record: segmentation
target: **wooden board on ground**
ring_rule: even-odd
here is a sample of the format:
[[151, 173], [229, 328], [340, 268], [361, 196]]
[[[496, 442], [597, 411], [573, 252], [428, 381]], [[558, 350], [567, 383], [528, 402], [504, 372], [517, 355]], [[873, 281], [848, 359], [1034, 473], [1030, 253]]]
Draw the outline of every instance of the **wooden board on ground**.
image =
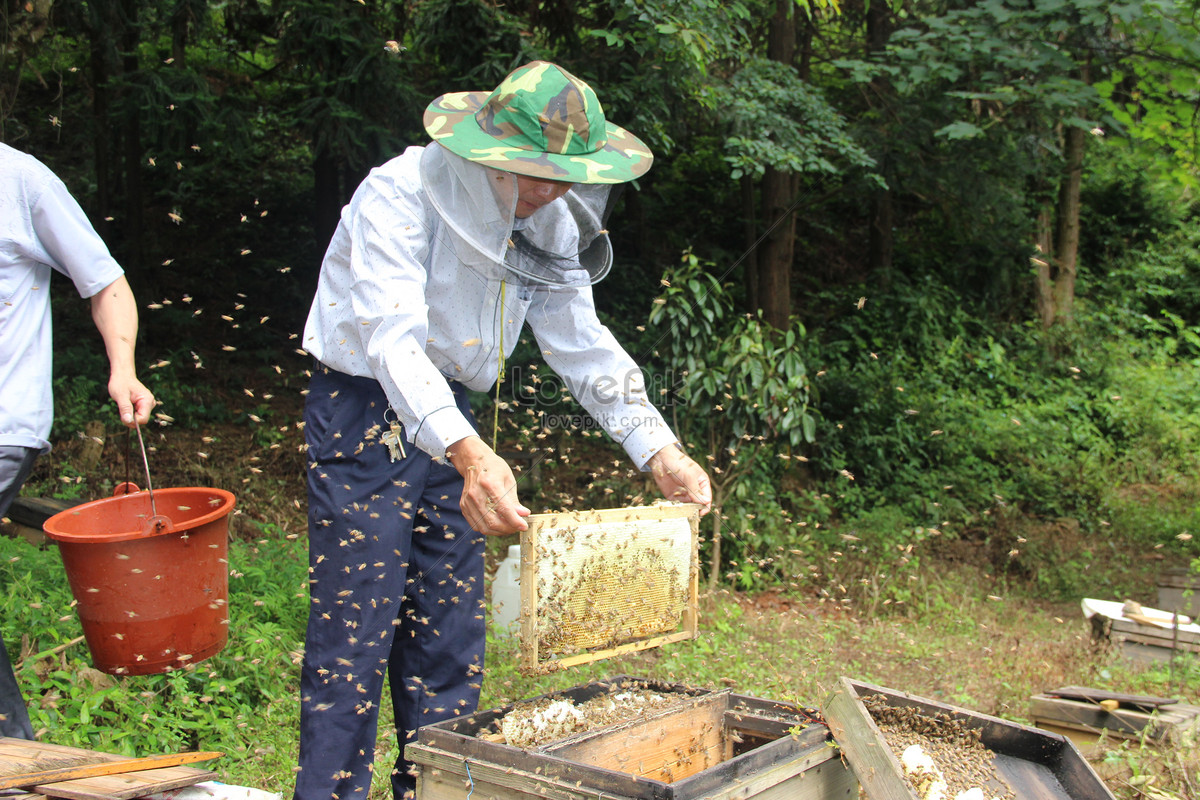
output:
[[521, 671], [527, 674], [543, 673], [692, 638], [698, 634], [698, 532], [700, 505], [668, 503], [654, 506], [540, 514], [527, 516], [528, 529], [521, 533], [520, 624]]
[[[190, 767], [178, 766], [114, 775], [103, 776], [28, 787], [31, 793], [69, 800], [128, 800], [171, 789], [189, 786], [218, 777], [212, 771]], [[12, 738], [0, 738], [0, 775], [14, 775], [67, 766], [126, 760], [130, 757], [78, 748]]]
[[1031, 699], [1031, 717], [1038, 728], [1053, 725], [1096, 734], [1104, 733], [1115, 737], [1129, 739], [1144, 739], [1154, 743], [1178, 742], [1200, 731], [1200, 706], [1174, 702], [1148, 706], [1142, 697], [1123, 701], [1120, 694], [1110, 697], [1119, 704], [1113, 711], [1100, 707], [1098, 699], [1058, 696], [1058, 689], [1051, 692], [1034, 695]]
[[1063, 686], [1043, 693], [1053, 697], [1092, 702], [1099, 705], [1106, 701], [1115, 701], [1119, 708], [1134, 709], [1147, 712], [1151, 712], [1160, 707], [1174, 705], [1179, 703], [1179, 698], [1127, 694], [1078, 686]]
[[[459, 800], [466, 796], [499, 800], [702, 800], [857, 800], [858, 784], [841, 762], [825, 724], [794, 705], [734, 694], [728, 690], [716, 692], [622, 676], [465, 717], [420, 728], [417, 743], [406, 747], [406, 756], [418, 769], [417, 800]], [[634, 719], [598, 727], [525, 749], [484, 738], [517, 705], [564, 699], [580, 704], [611, 694], [641, 689], [674, 695], [676, 700]]]
[[826, 702], [823, 710], [833, 736], [870, 800], [920, 800], [905, 778], [904, 769], [864, 702], [867, 698], [878, 698], [887, 707], [912, 709], [921, 716], [931, 718], [941, 714], [947, 715], [967, 729], [978, 731], [982, 744], [995, 755], [995, 771], [1012, 789], [1016, 797], [1052, 800], [1114, 800], [1113, 796], [1070, 740], [1064, 736], [843, 677], [839, 685]]

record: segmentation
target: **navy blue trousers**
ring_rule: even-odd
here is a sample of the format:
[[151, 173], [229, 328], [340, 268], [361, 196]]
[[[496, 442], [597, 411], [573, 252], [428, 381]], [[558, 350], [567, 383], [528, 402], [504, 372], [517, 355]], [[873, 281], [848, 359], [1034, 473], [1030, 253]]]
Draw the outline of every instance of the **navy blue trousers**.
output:
[[[24, 699], [21, 693], [7, 652], [0, 638], [0, 736], [4, 736], [32, 740], [34, 736]], [[14, 446], [0, 446], [0, 517], [4, 516], [31, 472], [38, 454], [36, 449]]]
[[2, 639], [0, 639], [0, 736], [33, 740], [34, 736], [27, 710]]
[[[381, 438], [395, 417], [378, 382], [319, 368], [314, 371], [304, 413], [308, 458], [310, 606], [302, 671], [299, 764], [295, 793], [296, 800], [365, 799], [371, 784], [379, 707], [385, 675], [389, 682], [399, 743], [414, 742], [418, 727], [476, 711], [482, 676], [485, 626], [483, 537], [468, 526], [459, 508], [463, 480], [450, 464], [436, 461], [405, 441], [405, 456], [393, 462]], [[402, 751], [391, 772], [393, 792], [397, 800], [416, 787]], [[452, 383], [460, 409], [470, 418], [465, 389]]]

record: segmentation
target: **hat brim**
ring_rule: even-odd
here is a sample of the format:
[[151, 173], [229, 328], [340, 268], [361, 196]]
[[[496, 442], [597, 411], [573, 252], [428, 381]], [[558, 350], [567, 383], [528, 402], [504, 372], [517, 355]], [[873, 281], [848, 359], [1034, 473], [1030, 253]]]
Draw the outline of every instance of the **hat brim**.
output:
[[424, 127], [432, 139], [461, 157], [499, 170], [544, 179], [574, 183], [597, 184], [612, 184], [632, 181], [648, 171], [653, 161], [653, 153], [639, 138], [619, 126], [606, 122], [607, 143], [597, 151], [586, 155], [565, 155], [527, 150], [508, 145], [486, 133], [475, 120], [475, 115], [487, 98], [488, 92], [449, 92], [433, 100], [424, 113]]

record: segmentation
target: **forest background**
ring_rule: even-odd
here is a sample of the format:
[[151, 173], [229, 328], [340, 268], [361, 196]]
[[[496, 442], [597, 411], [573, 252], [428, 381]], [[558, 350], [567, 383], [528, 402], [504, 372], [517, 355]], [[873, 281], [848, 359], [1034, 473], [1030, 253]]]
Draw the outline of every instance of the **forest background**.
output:
[[[387, 0], [104, 0], [5, 0], [0, 59], [0, 140], [35, 155], [63, 177], [127, 271], [142, 310], [138, 362], [161, 404], [148, 440], [157, 485], [217, 485], [237, 492], [238, 579], [257, 599], [238, 659], [290, 666], [302, 636], [303, 456], [298, 421], [309, 363], [299, 340], [323, 251], [341, 207], [372, 166], [427, 138], [419, 123], [426, 103], [445, 91], [492, 88], [512, 68], [537, 57], [556, 61], [596, 87], [609, 118], [645, 138], [657, 155], [652, 172], [625, 191], [610, 223], [618, 262], [595, 294], [604, 319], [636, 358], [689, 451], [711, 466], [718, 511], [706, 520], [702, 557], [718, 636], [734, 639], [750, 619], [825, 609], [950, 636], [945, 619], [1024, 623], [1050, 608], [1075, 621], [1080, 596], [1153, 602], [1155, 577], [1169, 566], [1198, 570], [1200, 291], [1197, 118], [1200, 33], [1196, 2], [766, 2]], [[145, 690], [66, 669], [70, 625], [49, 602], [55, 566], [6, 541], [4, 636], [24, 637], [23, 677], [40, 685], [40, 722], [66, 740], [128, 751], [227, 737], [245, 758], [234, 777], [286, 770], [286, 746], [252, 746], [220, 722], [289, 696], [288, 675], [268, 686], [260, 668], [223, 682], [230, 707], [136, 734], [124, 703], [158, 719], [215, 702], [202, 677], [176, 674]], [[473, 396], [477, 417], [521, 469], [522, 498], [537, 510], [648, 502], [653, 490], [602, 434], [561, 427], [580, 413], [523, 340], [497, 396]], [[41, 460], [25, 494], [82, 500], [105, 496], [131, 472], [132, 441], [105, 404], [103, 355], [82, 302], [56, 283], [55, 452]], [[896, 688], [942, 693], [989, 712], [1010, 711], [1038, 679], [1028, 666], [980, 667], [978, 647], [962, 669], [991, 673], [991, 681], [931, 685], [925, 660], [950, 658], [945, 642], [923, 640]], [[1132, 674], [1092, 654], [1072, 635], [1054, 641], [1062, 675], [1115, 687], [1200, 692], [1194, 659], [1171, 673]], [[770, 668], [732, 667], [767, 692], [816, 693], [828, 683], [811, 663], [782, 680], [776, 656]], [[693, 677], [720, 677], [721, 662], [711, 652], [686, 663]], [[489, 699], [510, 699], [533, 687], [510, 675]], [[1186, 797], [1187, 769], [1158, 783]], [[840, 628], [827, 620], [802, 635], [825, 641]], [[867, 678], [884, 667], [840, 653]], [[1150, 797], [1132, 778], [1121, 790]], [[636, 661], [630, 669], [680, 669]]]

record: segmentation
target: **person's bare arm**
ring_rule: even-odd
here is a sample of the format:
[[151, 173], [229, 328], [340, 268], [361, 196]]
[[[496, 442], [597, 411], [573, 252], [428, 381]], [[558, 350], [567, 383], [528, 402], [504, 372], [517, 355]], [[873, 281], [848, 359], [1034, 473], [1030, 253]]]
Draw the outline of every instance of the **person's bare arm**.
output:
[[138, 326], [138, 314], [135, 300], [126, 278], [122, 276], [91, 297], [91, 309], [94, 322], [104, 342], [110, 367], [108, 393], [117, 404], [121, 420], [127, 425], [147, 424], [155, 402], [152, 392], [137, 379], [134, 355]]

